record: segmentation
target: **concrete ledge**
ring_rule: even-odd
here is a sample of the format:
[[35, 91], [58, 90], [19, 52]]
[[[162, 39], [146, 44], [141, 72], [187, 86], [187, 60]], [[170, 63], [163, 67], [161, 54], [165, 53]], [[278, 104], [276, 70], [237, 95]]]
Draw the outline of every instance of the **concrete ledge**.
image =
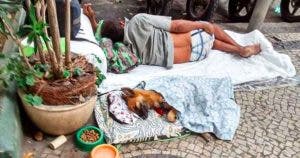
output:
[[18, 158], [21, 157], [21, 151], [22, 133], [22, 129], [20, 121], [20, 116], [16, 93], [14, 86], [9, 86], [10, 90], [8, 91], [2, 92], [0, 95], [0, 148], [0, 157]]
[[[22, 129], [20, 119], [19, 107], [18, 105], [15, 85], [16, 84], [10, 83], [10, 86], [6, 89], [0, 88], [0, 158], [21, 158], [21, 145], [23, 137], [22, 133]], [[5, 54], [9, 53], [16, 52], [17, 48], [12, 40], [7, 40], [4, 45], [3, 52]], [[14, 25], [17, 27], [24, 22], [26, 11], [22, 10], [16, 14], [16, 20], [19, 25]], [[4, 65], [6, 61], [0, 61], [0, 65]]]

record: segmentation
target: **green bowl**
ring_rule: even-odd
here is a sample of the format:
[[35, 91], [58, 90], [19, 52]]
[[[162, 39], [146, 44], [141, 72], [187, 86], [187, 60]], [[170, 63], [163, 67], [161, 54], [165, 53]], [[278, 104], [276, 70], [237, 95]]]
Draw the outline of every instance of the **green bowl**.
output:
[[[90, 151], [96, 146], [104, 143], [104, 132], [98, 128], [94, 126], [87, 126], [83, 127], [76, 132], [75, 141], [76, 146], [81, 150], [84, 151], [88, 152]], [[96, 141], [91, 143], [83, 141], [81, 138], [81, 136], [85, 130], [95, 130], [100, 136], [98, 140]]]

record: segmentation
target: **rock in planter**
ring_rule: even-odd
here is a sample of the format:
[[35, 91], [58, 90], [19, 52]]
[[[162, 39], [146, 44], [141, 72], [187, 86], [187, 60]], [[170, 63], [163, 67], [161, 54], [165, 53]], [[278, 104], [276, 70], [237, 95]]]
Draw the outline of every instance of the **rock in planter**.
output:
[[[53, 135], [60, 135], [69, 134], [75, 131], [81, 127], [87, 122], [91, 115], [97, 99], [97, 96], [93, 96], [88, 99], [83, 103], [75, 105], [69, 105], [49, 106], [45, 105], [33, 106], [26, 103], [22, 98], [22, 104], [27, 114], [30, 118], [35, 124], [39, 128], [46, 133]], [[24, 96], [23, 92], [19, 90], [18, 93], [20, 97]]]

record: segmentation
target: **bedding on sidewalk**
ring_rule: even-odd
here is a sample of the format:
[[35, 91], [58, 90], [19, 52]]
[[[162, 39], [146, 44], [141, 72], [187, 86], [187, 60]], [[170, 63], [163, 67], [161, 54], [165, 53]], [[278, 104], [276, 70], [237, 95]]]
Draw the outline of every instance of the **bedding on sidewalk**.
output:
[[284, 78], [293, 77], [296, 73], [296, 71], [289, 56], [279, 53], [274, 50], [272, 45], [260, 31], [256, 30], [247, 34], [241, 34], [229, 31], [226, 31], [229, 35], [242, 45], [261, 43], [262, 52], [258, 55], [247, 58], [242, 58], [238, 56], [214, 50], [213, 50], [208, 54], [207, 58], [199, 62], [193, 62], [182, 64], [175, 64], [173, 68], [168, 70], [162, 67], [145, 65], [141, 65], [126, 74], [116, 74], [108, 73], [105, 80], [99, 90], [101, 92], [109, 91], [114, 89], [118, 89], [125, 86], [133, 86], [144, 80], [146, 81], [154, 78], [158, 78], [164, 76], [173, 76], [179, 74], [183, 76], [195, 76], [218, 77], [230, 77], [234, 85], [252, 81], [258, 81], [271, 79], [279, 76]]
[[[240, 109], [234, 101], [233, 86], [239, 84], [252, 81], [259, 81], [268, 79], [272, 79], [279, 76], [283, 78], [292, 77], [297, 73], [290, 59], [287, 55], [276, 52], [273, 48], [271, 43], [257, 30], [247, 34], [240, 34], [229, 31], [226, 32], [242, 45], [261, 43], [262, 52], [258, 55], [247, 58], [241, 58], [237, 56], [214, 50], [209, 53], [207, 58], [199, 62], [193, 62], [182, 64], [175, 64], [173, 68], [168, 70], [162, 67], [145, 65], [141, 65], [128, 73], [124, 74], [114, 74], [110, 73], [106, 74], [107, 66], [105, 55], [95, 40], [91, 26], [87, 17], [82, 14], [81, 19], [82, 26], [76, 40], [71, 41], [71, 51], [86, 56], [88, 60], [102, 71], [106, 75], [106, 79], [97, 91], [103, 93], [123, 87], [133, 87], [142, 81], [147, 81], [146, 89], [153, 89], [163, 94], [166, 100], [180, 112], [179, 119], [174, 123], [167, 122], [151, 109], [147, 120], [137, 119], [135, 123], [131, 124], [121, 124], [112, 119], [109, 115], [107, 95], [102, 95], [94, 110], [96, 119], [100, 128], [105, 132], [107, 143], [123, 143], [135, 141], [143, 141], [163, 136], [177, 136], [187, 129], [196, 133], [209, 132], [213, 132], [218, 138], [226, 140], [231, 140], [238, 125], [240, 114]], [[102, 63], [98, 63], [97, 59], [102, 60]]]
[[228, 140], [232, 140], [239, 123], [240, 113], [240, 108], [234, 101], [233, 87], [229, 78], [205, 78], [197, 76], [182, 76], [170, 77], [171, 76], [147, 81], [145, 89], [150, 89], [160, 92], [168, 103], [176, 109], [179, 113], [176, 123], [169, 123], [164, 118], [157, 115], [154, 110], [149, 110], [149, 117], [145, 120], [139, 119], [132, 124], [120, 124], [109, 116], [107, 95], [103, 95], [100, 100], [95, 109], [95, 114], [98, 125], [105, 133], [107, 141], [111, 143], [124, 143], [132, 141], [138, 141], [147, 140], [154, 137], [168, 136], [175, 136], [180, 133], [185, 129], [197, 133], [203, 133], [210, 132], [215, 134], [219, 139]]

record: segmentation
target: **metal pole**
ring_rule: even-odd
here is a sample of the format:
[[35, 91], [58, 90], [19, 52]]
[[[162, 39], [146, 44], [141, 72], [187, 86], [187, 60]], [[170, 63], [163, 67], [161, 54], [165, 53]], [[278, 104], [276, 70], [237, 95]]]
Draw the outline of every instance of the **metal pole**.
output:
[[266, 15], [268, 11], [270, 5], [272, 1], [273, 0], [257, 0], [254, 10], [249, 23], [247, 30], [248, 32], [252, 31], [256, 29], [261, 29], [263, 23]]

